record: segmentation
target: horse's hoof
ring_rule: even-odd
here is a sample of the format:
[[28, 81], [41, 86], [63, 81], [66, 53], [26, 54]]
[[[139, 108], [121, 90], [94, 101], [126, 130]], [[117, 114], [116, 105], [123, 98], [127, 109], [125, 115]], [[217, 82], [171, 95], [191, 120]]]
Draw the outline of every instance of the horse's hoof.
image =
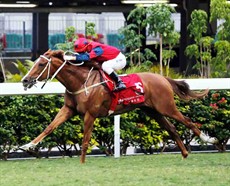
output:
[[213, 144], [219, 144], [219, 140], [217, 138], [213, 138]]
[[218, 138], [211, 137], [207, 139], [207, 143], [214, 144], [218, 144], [220, 142], [216, 139]]
[[183, 159], [187, 158], [188, 156], [188, 152], [184, 152], [186, 153], [182, 153]]
[[200, 137], [202, 140], [203, 141], [207, 143], [213, 144], [217, 144], [218, 142], [218, 140], [216, 138], [212, 137], [210, 137], [206, 135], [202, 132], [201, 131]]
[[30, 143], [24, 145], [18, 148], [25, 151], [31, 150], [29, 149], [34, 149], [36, 146], [36, 144], [30, 142]]

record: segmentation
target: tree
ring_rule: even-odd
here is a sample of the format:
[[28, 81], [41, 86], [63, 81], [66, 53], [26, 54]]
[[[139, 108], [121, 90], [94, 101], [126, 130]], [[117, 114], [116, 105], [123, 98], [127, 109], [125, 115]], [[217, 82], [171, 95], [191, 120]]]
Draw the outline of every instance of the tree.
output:
[[190, 37], [193, 38], [195, 43], [187, 46], [185, 52], [186, 55], [190, 58], [194, 57], [196, 60], [196, 65], [194, 65], [194, 68], [198, 69], [201, 77], [210, 77], [210, 63], [212, 58], [211, 55], [211, 48], [213, 40], [214, 39], [208, 36], [203, 38], [203, 34], [206, 34], [207, 30], [208, 17], [206, 12], [202, 10], [194, 10], [191, 15], [191, 21], [187, 29], [188, 29], [190, 33]]
[[58, 43], [54, 46], [58, 49], [64, 50], [65, 51], [69, 50], [72, 51], [74, 47], [74, 42], [77, 38], [76, 31], [75, 27], [71, 26], [69, 27], [67, 27], [65, 31], [65, 41], [66, 39], [65, 43]]
[[85, 27], [86, 31], [85, 30], [86, 34], [86, 38], [88, 36], [96, 37], [97, 35], [96, 34], [95, 27], [95, 23], [90, 22], [86, 22], [86, 29]]
[[176, 56], [176, 52], [173, 49], [175, 45], [179, 43], [180, 35], [178, 32], [174, 31], [170, 33], [169, 32], [168, 37], [165, 38], [164, 44], [168, 45], [168, 49], [164, 49], [162, 52], [162, 59], [164, 63], [164, 66], [166, 66], [166, 76], [169, 76], [169, 67], [171, 59], [172, 59]]
[[155, 36], [159, 35], [160, 53], [160, 74], [163, 75], [163, 53], [163, 39], [167, 37], [168, 37], [169, 34], [174, 31], [174, 23], [172, 19], [171, 18], [171, 14], [176, 11], [175, 10], [174, 8], [169, 6], [170, 5], [162, 4], [157, 4], [147, 8], [147, 15], [148, 31], [149, 35], [153, 35], [152, 34]]
[[[146, 28], [146, 18], [145, 20], [146, 14], [146, 9], [143, 7], [139, 6], [137, 7], [131, 11], [127, 18], [128, 20], [132, 20], [135, 25], [137, 26], [137, 30], [139, 30], [137, 32], [138, 36], [137, 37], [141, 39], [145, 38], [144, 37], [141, 33], [141, 31], [145, 26]], [[138, 65], [142, 64], [141, 63], [141, 51], [140, 47], [142, 46], [142, 42], [140, 40], [138, 47]]]
[[[130, 51], [129, 52], [126, 56], [130, 58], [130, 66], [132, 67], [136, 64], [138, 64], [140, 66], [140, 62], [151, 62], [150, 61], [151, 59], [155, 59], [157, 58], [155, 54], [150, 50], [148, 48], [144, 49], [143, 53], [140, 52], [140, 47], [142, 46], [141, 41], [144, 37], [142, 34], [138, 35], [136, 32], [137, 26], [134, 24], [130, 24], [124, 27], [119, 30], [120, 34], [124, 36], [121, 40], [120, 42], [127, 48], [129, 48]], [[138, 61], [140, 60], [141, 61], [136, 63], [138, 57]], [[137, 56], [137, 51], [139, 51], [138, 54]]]
[[230, 8], [230, 4], [225, 0], [211, 0], [210, 7], [210, 21], [213, 21], [217, 19], [226, 19], [229, 15]]
[[[230, 6], [226, 0], [211, 0], [210, 9], [210, 20], [208, 18], [207, 13], [202, 10], [194, 10], [191, 15], [191, 22], [188, 27], [190, 33], [190, 37], [194, 38], [194, 43], [186, 47], [185, 54], [190, 58], [195, 58], [196, 62], [194, 68], [198, 69], [201, 77], [227, 77], [230, 73], [229, 65], [230, 61], [229, 54], [230, 56], [230, 35], [229, 31], [230, 27]], [[215, 37], [215, 40], [209, 36], [204, 37], [207, 31], [207, 25], [208, 21], [213, 22], [211, 21], [218, 20], [222, 20], [222, 23], [218, 27], [218, 31]], [[212, 54], [212, 47], [215, 51], [216, 55], [214, 57]]]
[[230, 4], [225, 0], [212, 0], [210, 6], [210, 12], [211, 16], [210, 17], [210, 21], [218, 20], [222, 20], [222, 21], [218, 27], [218, 31], [216, 35], [216, 41], [214, 45], [214, 48], [216, 52], [216, 56], [213, 58], [212, 63], [213, 77], [229, 77], [230, 73], [230, 57], [229, 59], [230, 53], [230, 31], [229, 33], [230, 27]]
[[214, 47], [216, 51], [216, 55], [212, 60], [212, 72], [213, 70], [212, 76], [215, 77], [229, 77], [230, 73], [229, 65], [230, 63], [230, 42], [229, 42], [226, 40], [218, 40], [214, 45]]
[[134, 58], [135, 54], [141, 46], [141, 40], [143, 37], [142, 35], [138, 35], [136, 31], [137, 27], [135, 24], [130, 24], [126, 26], [120, 29], [119, 28], [119, 33], [123, 35], [124, 36], [121, 40], [121, 43], [125, 45], [125, 47], [129, 48], [130, 50], [129, 54], [128, 54], [130, 58], [130, 64], [132, 67], [135, 63], [135, 59]]

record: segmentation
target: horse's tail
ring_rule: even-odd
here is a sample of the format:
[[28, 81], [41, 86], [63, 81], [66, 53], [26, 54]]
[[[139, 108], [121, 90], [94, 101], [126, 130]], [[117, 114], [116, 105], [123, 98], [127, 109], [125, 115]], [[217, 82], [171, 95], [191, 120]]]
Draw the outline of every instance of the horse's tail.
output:
[[198, 93], [191, 90], [188, 84], [184, 81], [183, 80], [179, 81], [174, 80], [170, 78], [167, 78], [166, 76], [166, 78], [171, 85], [175, 94], [177, 94], [179, 97], [180, 98], [184, 100], [189, 100], [193, 99], [202, 98], [208, 94], [209, 90], [210, 89], [207, 89], [202, 92]]

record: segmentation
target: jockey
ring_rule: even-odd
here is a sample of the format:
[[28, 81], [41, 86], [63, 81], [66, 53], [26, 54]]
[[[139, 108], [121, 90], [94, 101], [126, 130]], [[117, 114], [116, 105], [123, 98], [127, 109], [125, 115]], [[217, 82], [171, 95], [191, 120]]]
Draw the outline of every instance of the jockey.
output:
[[65, 55], [64, 60], [88, 61], [89, 61], [93, 59], [97, 61], [98, 62], [102, 63], [102, 67], [103, 71], [107, 73], [111, 78], [111, 79], [115, 81], [116, 85], [114, 91], [117, 91], [125, 89], [126, 87], [124, 83], [120, 78], [115, 71], [115, 70], [119, 70], [124, 68], [126, 65], [126, 59], [124, 55], [120, 52], [120, 50], [115, 47], [107, 45], [92, 41], [89, 41], [85, 38], [80, 38], [75, 41], [74, 45], [74, 49], [77, 53], [73, 56]]

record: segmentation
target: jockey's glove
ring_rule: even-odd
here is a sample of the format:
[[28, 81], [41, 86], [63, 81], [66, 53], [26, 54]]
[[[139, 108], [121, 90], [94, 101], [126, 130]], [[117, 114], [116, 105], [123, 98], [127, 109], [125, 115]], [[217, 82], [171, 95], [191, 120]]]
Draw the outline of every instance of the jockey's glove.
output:
[[76, 61], [90, 61], [90, 57], [88, 53], [80, 53], [76, 55]]
[[65, 61], [67, 61], [76, 60], [76, 56], [64, 55], [63, 57]]
[[90, 59], [89, 54], [87, 53], [79, 53], [81, 54], [71, 55], [64, 55], [63, 57], [65, 61], [71, 61], [73, 60], [76, 61], [74, 60], [79, 61], [89, 61]]

